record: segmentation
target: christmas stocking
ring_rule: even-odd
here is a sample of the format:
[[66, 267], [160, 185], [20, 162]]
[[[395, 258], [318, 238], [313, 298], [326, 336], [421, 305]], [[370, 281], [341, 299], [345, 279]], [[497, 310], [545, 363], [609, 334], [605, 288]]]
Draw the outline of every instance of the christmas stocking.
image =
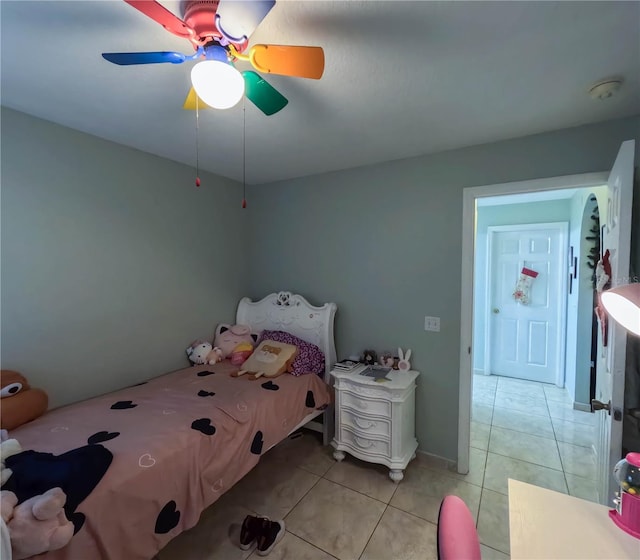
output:
[[596, 304], [595, 312], [601, 326], [602, 344], [605, 348], [608, 343], [608, 335], [607, 314], [601, 303], [600, 297], [602, 292], [607, 290], [611, 285], [610, 281], [611, 277], [610, 251], [607, 249], [597, 264], [595, 273], [596, 279], [597, 305]]
[[533, 279], [537, 277], [539, 273], [523, 266], [520, 276], [513, 294], [515, 300], [525, 305], [529, 304], [530, 298], [530, 291]]

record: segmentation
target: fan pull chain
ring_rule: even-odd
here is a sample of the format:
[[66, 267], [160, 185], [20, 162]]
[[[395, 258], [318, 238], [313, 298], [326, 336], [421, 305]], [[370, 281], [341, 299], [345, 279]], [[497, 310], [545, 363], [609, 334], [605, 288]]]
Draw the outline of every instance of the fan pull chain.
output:
[[198, 105], [199, 99], [196, 93], [196, 102], [195, 100], [196, 106], [196, 176], [195, 183], [196, 187], [200, 187], [201, 181], [199, 175], [199, 103]]
[[244, 96], [242, 101], [243, 119], [243, 194], [242, 207], [243, 209], [247, 207], [246, 196], [246, 122], [245, 103]]

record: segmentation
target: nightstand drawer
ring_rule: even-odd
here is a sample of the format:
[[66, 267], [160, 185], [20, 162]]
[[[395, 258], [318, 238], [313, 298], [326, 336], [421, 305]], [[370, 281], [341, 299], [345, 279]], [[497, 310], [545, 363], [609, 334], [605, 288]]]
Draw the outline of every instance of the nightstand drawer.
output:
[[388, 418], [391, 418], [391, 403], [388, 401], [364, 398], [348, 391], [343, 391], [340, 396], [341, 398], [341, 406], [345, 406], [358, 411], [366, 412], [367, 414], [378, 415]]
[[351, 393], [360, 395], [365, 398], [381, 399], [385, 400], [390, 398], [390, 393], [386, 388], [365, 386], [359, 383], [352, 382], [349, 380], [341, 380], [341, 389], [351, 392]]
[[364, 436], [351, 431], [347, 428], [342, 428], [341, 433], [341, 441], [345, 444], [362, 453], [378, 455], [385, 457], [390, 457], [390, 443], [387, 441]]
[[381, 436], [390, 437], [391, 431], [390, 422], [387, 420], [376, 419], [364, 417], [356, 412], [346, 409], [341, 409], [341, 425], [355, 429], [355, 430], [376, 436]]

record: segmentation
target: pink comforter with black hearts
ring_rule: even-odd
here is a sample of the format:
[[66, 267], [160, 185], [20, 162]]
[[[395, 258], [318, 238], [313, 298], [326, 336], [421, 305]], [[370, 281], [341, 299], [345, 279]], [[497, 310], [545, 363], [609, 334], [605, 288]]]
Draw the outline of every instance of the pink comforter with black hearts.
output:
[[226, 361], [212, 366], [195, 366], [159, 377], [145, 383], [55, 410], [11, 432], [24, 449], [59, 455], [88, 444], [101, 444], [113, 454], [113, 459], [105, 475], [76, 510], [81, 523], [70, 543], [62, 549], [35, 557], [50, 560], [102, 559], [107, 560], [150, 559], [174, 537], [197, 523], [202, 512], [257, 464], [261, 454], [280, 441], [312, 411], [326, 407], [332, 400], [332, 390], [315, 374], [296, 377], [286, 374], [271, 380], [229, 377], [237, 368]]

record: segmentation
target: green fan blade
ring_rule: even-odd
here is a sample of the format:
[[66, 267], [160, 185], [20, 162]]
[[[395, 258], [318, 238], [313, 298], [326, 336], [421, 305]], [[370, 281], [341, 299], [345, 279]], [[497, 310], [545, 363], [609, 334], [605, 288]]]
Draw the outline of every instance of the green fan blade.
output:
[[287, 105], [288, 100], [267, 82], [258, 74], [252, 71], [242, 71], [245, 82], [245, 95], [251, 101], [267, 116], [275, 114]]

